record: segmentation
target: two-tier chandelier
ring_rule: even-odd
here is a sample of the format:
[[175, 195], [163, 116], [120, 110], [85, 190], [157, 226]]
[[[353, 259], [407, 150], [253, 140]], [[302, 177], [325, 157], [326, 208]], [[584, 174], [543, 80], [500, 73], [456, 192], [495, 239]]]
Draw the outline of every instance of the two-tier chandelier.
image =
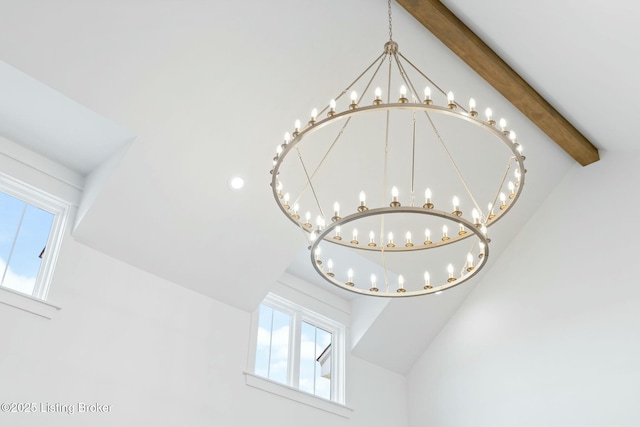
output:
[[311, 264], [319, 275], [338, 287], [365, 295], [398, 297], [434, 294], [467, 281], [486, 265], [489, 254], [488, 229], [511, 209], [523, 189], [525, 173], [522, 147], [504, 119], [495, 121], [489, 107], [481, 118], [473, 98], [466, 108], [457, 102], [452, 92], [444, 91], [399, 51], [397, 43], [392, 39], [391, 5], [389, 0], [389, 39], [382, 52], [364, 71], [321, 110], [313, 109], [306, 123], [296, 119], [293, 129], [277, 147], [273, 162], [271, 186], [275, 200], [282, 211], [308, 238]]

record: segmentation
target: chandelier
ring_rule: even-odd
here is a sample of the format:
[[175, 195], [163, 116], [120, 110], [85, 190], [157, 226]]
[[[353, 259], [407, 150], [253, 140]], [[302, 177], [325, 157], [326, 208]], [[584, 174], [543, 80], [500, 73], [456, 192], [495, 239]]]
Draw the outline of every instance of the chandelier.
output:
[[391, 5], [389, 0], [389, 40], [384, 45], [383, 52], [321, 110], [313, 109], [305, 122], [298, 120], [277, 147], [271, 172], [271, 184], [273, 195], [280, 209], [304, 234], [308, 242], [310, 262], [317, 273], [328, 282], [343, 289], [365, 295], [395, 297], [436, 294], [465, 282], [478, 274], [486, 264], [489, 256], [488, 230], [514, 206], [524, 186], [525, 168], [521, 145], [504, 119], [495, 120], [489, 107], [481, 117], [473, 97], [465, 107], [458, 102], [451, 91], [445, 91], [401, 53], [392, 36]]

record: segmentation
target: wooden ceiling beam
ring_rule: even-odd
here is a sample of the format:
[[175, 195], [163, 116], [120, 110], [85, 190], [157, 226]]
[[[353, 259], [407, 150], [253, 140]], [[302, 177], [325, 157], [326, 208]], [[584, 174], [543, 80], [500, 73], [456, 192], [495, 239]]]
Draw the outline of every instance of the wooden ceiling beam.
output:
[[584, 166], [599, 160], [599, 154], [597, 148], [572, 125], [548, 102], [539, 94], [443, 4], [438, 0], [397, 0], [397, 2], [498, 91], [580, 164]]

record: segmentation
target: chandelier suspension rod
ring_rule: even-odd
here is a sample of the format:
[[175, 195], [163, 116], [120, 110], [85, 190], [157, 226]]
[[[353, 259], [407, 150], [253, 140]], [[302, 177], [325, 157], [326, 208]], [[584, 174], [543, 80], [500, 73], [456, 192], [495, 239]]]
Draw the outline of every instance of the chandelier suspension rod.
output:
[[[381, 200], [385, 200], [387, 189], [388, 165], [388, 152], [389, 142], [390, 120], [390, 111], [387, 109], [386, 114], [385, 148], [384, 153], [383, 180], [382, 196]], [[384, 243], [385, 215], [382, 215], [381, 220], [380, 235], [381, 247], [381, 254], [386, 291], [389, 292], [389, 286], [385, 248]], [[390, 53], [388, 60], [389, 64], [388, 68], [387, 85], [387, 103], [390, 103], [391, 89], [392, 56]], [[390, 9], [390, 0], [389, 1], [389, 11]], [[391, 25], [391, 19], [390, 21], [390, 27]]]
[[[442, 94], [446, 96], [447, 92], [442, 89], [418, 68], [408, 59], [400, 52], [396, 53], [405, 61], [417, 72], [424, 78], [428, 81]], [[458, 103], [454, 100], [454, 101], [459, 108], [463, 111], [467, 113], [468, 113], [468, 110], [463, 106]]]
[[[478, 211], [482, 212], [477, 201], [471, 191], [467, 182], [445, 144], [429, 113], [426, 110], [425, 113], [431, 125], [433, 130], [445, 151], [467, 193]], [[395, 53], [394, 58], [400, 74], [402, 78], [417, 99], [417, 92], [404, 67]]]
[[[502, 191], [500, 191], [506, 180], [509, 171], [513, 162], [513, 158], [509, 158], [504, 174], [493, 199], [491, 203], [492, 207], [492, 209], [494, 209], [500, 193]], [[485, 221], [485, 225], [488, 222], [490, 213], [492, 212], [487, 212], [487, 216]], [[481, 209], [480, 212], [482, 212]]]
[[305, 164], [298, 146], [296, 146], [296, 150], [304, 172], [307, 179], [308, 187], [311, 188], [314, 198], [319, 210], [322, 217], [323, 218], [325, 218], [325, 215], [321, 205], [318, 199], [317, 194], [314, 187], [312, 183]]
[[480, 212], [482, 212], [482, 210], [470, 189], [470, 188], [467, 182], [448, 149], [428, 112], [425, 111], [425, 115], [426, 115], [441, 145], [446, 153], [467, 193], [471, 199], [476, 209]]
[[[337, 99], [348, 91], [354, 84], [358, 82], [375, 63], [382, 58], [381, 60], [369, 81], [366, 87], [368, 89], [374, 79], [379, 71], [386, 58], [386, 53], [383, 53], [354, 81], [339, 95]], [[338, 133], [336, 137], [325, 153], [318, 165], [315, 168], [311, 175], [311, 179], [313, 179], [327, 157], [343, 134], [346, 128], [350, 122], [352, 117], [349, 117]], [[311, 183], [309, 179], [295, 199], [295, 203], [299, 201], [306, 191], [306, 190]], [[318, 114], [323, 114], [329, 106], [327, 106]], [[365, 89], [358, 102], [360, 102], [366, 91]], [[300, 153], [298, 150], [298, 154], [300, 157]]]

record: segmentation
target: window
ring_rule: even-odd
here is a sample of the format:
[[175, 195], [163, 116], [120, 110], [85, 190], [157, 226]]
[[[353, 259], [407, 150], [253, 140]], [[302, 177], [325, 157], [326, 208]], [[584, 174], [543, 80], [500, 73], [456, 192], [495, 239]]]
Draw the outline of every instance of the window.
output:
[[64, 227], [67, 217], [68, 205], [43, 192], [4, 175], [0, 175], [0, 287], [8, 289], [40, 299], [46, 299], [47, 294]]
[[344, 326], [332, 320], [304, 308], [273, 294], [269, 294], [259, 307], [254, 372], [257, 375], [319, 397], [337, 402], [344, 403], [343, 383], [344, 348]]

